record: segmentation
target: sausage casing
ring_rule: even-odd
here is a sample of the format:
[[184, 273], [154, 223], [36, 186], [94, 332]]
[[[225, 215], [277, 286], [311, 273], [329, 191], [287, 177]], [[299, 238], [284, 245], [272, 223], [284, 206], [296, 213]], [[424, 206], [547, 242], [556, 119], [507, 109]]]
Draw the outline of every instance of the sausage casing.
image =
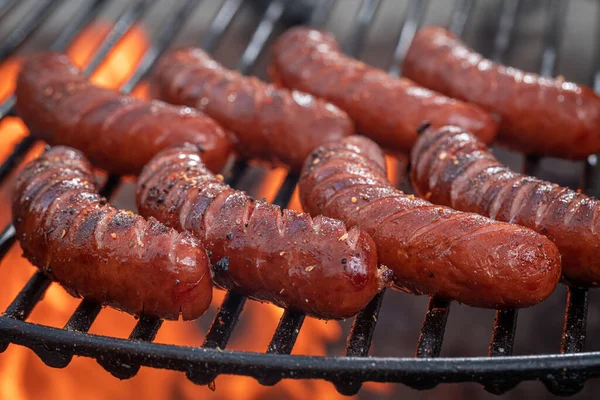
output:
[[369, 66], [342, 53], [332, 35], [304, 27], [288, 29], [275, 43], [270, 71], [272, 79], [280, 85], [308, 92], [332, 102], [348, 113], [356, 123], [359, 131], [375, 140], [383, 147], [398, 151], [409, 152], [417, 137], [417, 129], [426, 120], [437, 126], [455, 124], [473, 131], [487, 143], [493, 140], [497, 132], [497, 123], [488, 113], [476, 106], [449, 98], [419, 86], [405, 78], [396, 78], [379, 69]]
[[204, 249], [196, 239], [187, 233], [181, 234], [151, 218], [147, 220], [128, 211], [117, 210], [96, 192], [92, 168], [80, 152], [64, 147], [54, 147], [26, 167], [17, 180], [13, 209], [14, 226], [25, 257], [47, 275], [62, 285], [73, 296], [82, 297], [138, 315], [146, 315], [169, 319], [194, 319], [206, 312], [212, 297], [212, 288], [208, 258]]
[[313, 219], [308, 215], [251, 199], [243, 192], [232, 189], [202, 166], [198, 151], [192, 146], [163, 150], [144, 168], [138, 184], [138, 207], [142, 215], [153, 216], [173, 228], [191, 231], [203, 242], [214, 261], [213, 280], [221, 287], [239, 292], [252, 298], [269, 301], [282, 307], [303, 312], [322, 319], [338, 319], [352, 316], [362, 309], [387, 282], [387, 268], [378, 269], [375, 245], [369, 235], [357, 228], [347, 230], [343, 222], [320, 216]]
[[319, 147], [306, 162], [300, 181], [300, 194], [303, 207], [312, 214], [318, 213], [345, 220], [351, 226], [360, 226], [372, 236], [377, 246], [379, 261], [394, 271], [396, 285], [403, 290], [417, 294], [429, 294], [440, 298], [451, 299], [473, 306], [491, 308], [510, 308], [531, 306], [547, 298], [553, 291], [560, 277], [560, 256], [554, 244], [545, 237], [529, 229], [492, 220], [476, 214], [459, 212], [449, 208], [435, 205], [395, 189], [387, 179], [383, 154], [376, 144], [364, 137], [352, 136], [340, 142]]
[[66, 55], [55, 53], [41, 53], [29, 57], [25, 60], [18, 78], [16, 90], [17, 100], [17, 112], [36, 136], [52, 145], [66, 145], [83, 151], [93, 165], [119, 175], [138, 174], [146, 163], [158, 152], [167, 147], [188, 142], [201, 146], [204, 151], [203, 156], [210, 169], [217, 171], [222, 168], [231, 149], [231, 140], [225, 130], [209, 118], [189, 108], [172, 106], [162, 102], [137, 99], [93, 84], [75, 67]]
[[[476, 104], [490, 111], [498, 113], [501, 118], [499, 141], [511, 148], [529, 154], [577, 159], [582, 159], [600, 150], [600, 97], [587, 87], [558, 79], [546, 78], [492, 62], [466, 46], [453, 34], [445, 29], [437, 27], [425, 27], [417, 33], [404, 61], [403, 72], [407, 77], [429, 88], [453, 97]], [[470, 133], [470, 128], [460, 126]]]
[[597, 200], [567, 188], [532, 177], [513, 172], [497, 160], [484, 143], [458, 127], [446, 127], [427, 130], [417, 143], [413, 151], [411, 177], [416, 191], [434, 203], [447, 205], [459, 210], [475, 212], [495, 219], [525, 226], [549, 237], [556, 245], [561, 253], [563, 274], [568, 281], [583, 286], [598, 286], [600, 282], [600, 261], [597, 256], [600, 249], [600, 240], [597, 235], [600, 204]]
[[243, 157], [260, 159], [287, 164], [294, 170], [299, 171], [304, 161], [312, 149], [325, 142], [338, 140], [343, 137], [354, 133], [354, 124], [346, 114], [333, 105], [305, 93], [278, 88], [252, 77], [246, 77], [237, 72], [229, 70], [220, 65], [205, 52], [196, 48], [187, 48], [174, 51], [162, 58], [155, 70], [152, 91], [162, 99], [171, 103], [188, 105], [196, 108], [209, 115], [225, 127], [236, 134], [238, 141], [236, 149]]

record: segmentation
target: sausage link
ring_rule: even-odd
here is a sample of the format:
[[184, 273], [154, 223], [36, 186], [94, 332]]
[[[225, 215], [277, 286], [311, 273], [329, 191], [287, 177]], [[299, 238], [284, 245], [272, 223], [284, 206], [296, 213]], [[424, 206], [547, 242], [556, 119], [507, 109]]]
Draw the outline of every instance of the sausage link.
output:
[[155, 70], [152, 91], [162, 99], [174, 104], [182, 104], [194, 107], [209, 115], [237, 135], [238, 142], [236, 148], [240, 155], [247, 158], [257, 158], [272, 162], [281, 162], [288, 165], [294, 170], [299, 171], [308, 154], [317, 146], [329, 141], [334, 141], [354, 133], [354, 125], [348, 116], [336, 107], [309, 94], [281, 89], [252, 77], [245, 77], [239, 73], [224, 68], [202, 50], [195, 48], [188, 48], [174, 51], [162, 58]]
[[486, 146], [476, 138], [458, 127], [445, 127], [436, 130], [432, 129], [426, 131], [413, 150], [411, 178], [416, 191], [434, 203], [447, 205], [459, 210], [479, 213], [494, 219], [525, 226], [547, 236], [556, 244], [562, 256], [563, 273], [566, 280], [581, 286], [598, 286], [600, 282], [600, 261], [597, 256], [600, 249], [600, 240], [597, 235], [599, 228], [600, 204], [597, 200], [572, 190], [532, 177], [516, 173], [500, 163]]
[[[425, 27], [417, 33], [404, 61], [403, 72], [406, 76], [427, 87], [453, 97], [476, 104], [492, 112], [498, 113], [501, 118], [499, 142], [511, 148], [528, 154], [576, 159], [582, 159], [600, 150], [600, 97], [587, 87], [559, 79], [546, 78], [492, 62], [469, 48], [450, 32], [440, 27]], [[467, 131], [472, 132], [468, 127], [460, 126]]]
[[321, 213], [334, 218], [345, 219], [350, 226], [360, 226], [371, 235], [377, 246], [379, 261], [394, 270], [396, 285], [402, 290], [417, 294], [427, 294], [446, 299], [452, 299], [473, 306], [491, 308], [510, 308], [531, 306], [547, 298], [553, 291], [560, 277], [560, 255], [554, 244], [545, 237], [525, 228], [491, 220], [476, 214], [459, 212], [449, 208], [435, 205], [395, 189], [387, 179], [383, 154], [375, 144], [365, 137], [353, 136], [335, 144], [329, 144], [318, 148], [306, 162], [300, 181], [300, 194], [303, 207], [312, 214]]
[[352, 316], [362, 309], [386, 283], [389, 277], [388, 268], [378, 268], [375, 245], [369, 235], [357, 228], [347, 230], [343, 222], [320, 216], [313, 219], [307, 215], [251, 199], [243, 192], [232, 189], [208, 171], [201, 162], [199, 152], [192, 146], [164, 150], [145, 167], [138, 183], [138, 207], [142, 215], [153, 216], [167, 225], [192, 232], [205, 244], [212, 260], [218, 260], [213, 267], [213, 279], [220, 287], [236, 291], [255, 299], [269, 301], [279, 306], [298, 311], [323, 319], [339, 319]]
[[497, 123], [488, 113], [476, 106], [443, 96], [437, 93], [419, 86], [405, 78], [396, 78], [379, 69], [369, 66], [342, 53], [332, 35], [304, 27], [296, 27], [287, 31], [278, 39], [274, 47], [270, 73], [273, 81], [283, 86], [305, 91], [328, 100], [347, 112], [356, 123], [359, 131], [376, 141], [382, 146], [395, 151], [409, 152], [417, 137], [416, 130], [426, 119], [436, 126], [455, 124], [473, 131], [487, 143], [493, 140], [497, 132]]
[[209, 168], [216, 171], [222, 168], [232, 147], [230, 139], [224, 129], [209, 118], [187, 107], [175, 107], [159, 101], [140, 100], [93, 84], [75, 67], [66, 55], [54, 53], [44, 53], [27, 57], [19, 74], [16, 91], [17, 99], [17, 112], [36, 136], [50, 144], [71, 146], [84, 152], [93, 165], [119, 175], [138, 174], [146, 163], [157, 153], [164, 148], [188, 142], [201, 146], [204, 151], [203, 156]]
[[117, 210], [96, 192], [92, 167], [79, 151], [65, 147], [55, 147], [25, 167], [17, 180], [13, 208], [13, 222], [25, 257], [45, 274], [62, 285], [71, 295], [86, 298], [137, 315], [145, 315], [176, 320], [181, 315], [184, 320], [194, 319], [202, 315], [209, 307], [212, 296], [209, 262], [204, 249], [194, 237], [187, 233], [181, 234], [151, 218], [147, 220], [128, 211]]

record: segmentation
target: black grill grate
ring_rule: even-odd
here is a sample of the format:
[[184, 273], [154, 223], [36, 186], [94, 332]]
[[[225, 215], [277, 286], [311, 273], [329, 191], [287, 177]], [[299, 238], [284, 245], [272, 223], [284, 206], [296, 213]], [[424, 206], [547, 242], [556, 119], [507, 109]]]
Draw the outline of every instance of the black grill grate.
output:
[[[541, 380], [555, 394], [572, 394], [581, 390], [587, 378], [600, 376], [600, 352], [582, 353], [585, 341], [588, 294], [586, 289], [569, 287], [560, 354], [541, 356], [512, 356], [518, 315], [516, 310], [496, 311], [487, 357], [467, 358], [439, 358], [451, 303], [435, 299], [430, 299], [421, 329], [414, 358], [391, 358], [367, 357], [385, 293], [379, 294], [356, 316], [348, 337], [345, 357], [290, 356], [305, 317], [295, 312], [284, 312], [265, 354], [225, 350], [247, 299], [234, 293], [227, 294], [200, 348], [152, 343], [163, 321], [141, 317], [127, 340], [87, 334], [102, 308], [84, 299], [62, 329], [25, 322], [51, 282], [37, 271], [0, 317], [0, 351], [4, 351], [11, 342], [33, 349], [47, 365], [58, 368], [66, 366], [74, 355], [95, 358], [110, 374], [123, 379], [133, 377], [142, 365], [183, 371], [192, 382], [209, 385], [219, 374], [251, 375], [264, 385], [272, 385], [284, 378], [319, 378], [331, 381], [342, 394], [355, 394], [365, 381], [401, 382], [418, 389], [431, 388], [442, 382], [479, 382], [491, 393], [503, 393], [525, 380]], [[162, 22], [160, 30], [131, 77], [121, 88], [122, 93], [130, 93], [146, 75], [162, 52], [167, 48], [200, 2], [196, 0], [186, 0]], [[291, 2], [284, 0], [270, 0], [250, 40], [237, 63], [238, 71], [249, 74], [276, 30], [287, 25], [286, 13]], [[118, 41], [155, 6], [155, 0], [134, 1], [117, 19], [85, 69], [89, 75], [96, 69]], [[550, 0], [548, 5], [540, 73], [549, 76], [554, 74], [567, 3], [562, 0]], [[34, 33], [62, 1], [36, 2], [17, 27], [0, 46], [0, 60], [9, 56]], [[401, 24], [389, 72], [398, 76], [401, 72], [399, 65], [428, 8], [429, 0], [410, 0]], [[343, 41], [343, 47], [348, 54], [357, 57], [361, 54], [367, 34], [381, 5], [382, 0], [362, 0], [347, 40]], [[515, 25], [522, 3], [518, 0], [503, 0], [493, 47], [487, 56], [501, 62], [511, 45]], [[84, 3], [49, 47], [61, 51], [112, 1], [95, 0]], [[246, 2], [242, 0], [224, 0], [200, 43], [206, 51], [214, 50]], [[472, 15], [476, 0], [457, 0], [448, 25], [455, 33], [462, 35]], [[36, 141], [29, 136], [16, 146], [12, 154], [0, 167], [0, 185], [14, 169]], [[321, 0], [303, 20], [316, 27], [324, 26], [336, 0]], [[288, 174], [273, 202], [283, 207], [289, 202], [297, 182], [297, 176]], [[15, 229], [10, 224], [0, 234], [0, 261], [15, 242]], [[236, 161], [225, 178], [235, 187], [248, 170], [247, 163]], [[13, 95], [0, 104], [0, 119], [12, 114], [15, 100]], [[9, 17], [17, 5], [16, 1], [0, 2], [0, 19]], [[102, 190], [109, 197], [119, 185], [119, 177], [110, 176]], [[539, 159], [526, 159], [524, 171], [531, 173], [538, 168]], [[582, 181], [590, 183], [595, 169], [587, 163]], [[600, 73], [595, 73], [595, 87]]]

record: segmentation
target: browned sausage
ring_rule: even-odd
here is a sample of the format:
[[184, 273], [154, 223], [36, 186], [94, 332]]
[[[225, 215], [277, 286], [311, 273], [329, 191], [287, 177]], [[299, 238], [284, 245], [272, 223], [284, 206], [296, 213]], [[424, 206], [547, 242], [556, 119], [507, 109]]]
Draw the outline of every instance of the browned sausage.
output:
[[243, 157], [260, 159], [287, 164], [294, 170], [299, 171], [308, 154], [317, 146], [326, 142], [338, 140], [343, 137], [354, 133], [354, 126], [349, 117], [335, 106], [305, 93], [280, 89], [252, 77], [245, 77], [239, 73], [224, 68], [202, 50], [195, 48], [188, 48], [174, 51], [162, 58], [155, 70], [153, 90], [161, 99], [176, 104], [184, 104], [196, 108], [209, 115], [236, 134], [238, 141], [236, 149]]
[[395, 189], [387, 179], [383, 153], [374, 143], [365, 137], [353, 136], [340, 142], [319, 147], [306, 162], [300, 181], [300, 194], [303, 207], [312, 214], [318, 213], [345, 220], [351, 226], [360, 226], [372, 236], [377, 246], [379, 261], [394, 270], [396, 284], [400, 289], [417, 294], [427, 294], [446, 299], [452, 299], [473, 306], [491, 308], [527, 307], [542, 301], [552, 293], [560, 277], [560, 255], [554, 244], [544, 236], [526, 228], [494, 221], [476, 214], [459, 212], [449, 208], [435, 205]]
[[221, 287], [239, 292], [252, 298], [269, 301], [279, 306], [325, 319], [338, 319], [352, 316], [362, 309], [385, 284], [389, 278], [388, 268], [378, 268], [375, 245], [369, 235], [357, 228], [347, 230], [343, 222], [320, 216], [313, 219], [308, 215], [251, 199], [243, 192], [232, 189], [208, 171], [201, 162], [199, 152], [191, 146], [162, 151], [145, 167], [138, 183], [138, 206], [142, 215], [153, 216], [171, 227], [192, 232], [205, 244], [212, 260], [217, 261], [213, 268], [213, 279]]
[[599, 225], [600, 204], [597, 200], [558, 185], [514, 172], [500, 163], [485, 145], [472, 135], [457, 127], [446, 127], [438, 129], [429, 129], [418, 141], [413, 151], [411, 178], [416, 191], [434, 203], [447, 205], [459, 210], [478, 213], [495, 219], [525, 226], [547, 236], [555, 243], [562, 255], [563, 274], [567, 280], [581, 286], [598, 286], [600, 282], [600, 260], [597, 255], [600, 250]]
[[17, 112], [36, 136], [53, 145], [66, 145], [82, 150], [94, 165], [116, 174], [138, 174], [146, 163], [158, 152], [164, 148], [188, 142], [201, 146], [204, 150], [203, 157], [211, 169], [217, 171], [222, 168], [231, 149], [231, 141], [224, 130], [211, 119], [189, 108], [171, 106], [159, 101], [147, 101], [120, 94], [116, 91], [99, 87], [89, 82], [64, 54], [43, 53], [28, 57], [24, 63], [17, 82]]
[[62, 285], [73, 296], [82, 297], [132, 313], [176, 320], [180, 315], [186, 320], [197, 318], [208, 309], [212, 296], [209, 262], [204, 249], [194, 237], [187, 233], [181, 234], [151, 218], [147, 220], [128, 211], [117, 210], [96, 192], [92, 167], [79, 151], [65, 147], [54, 147], [24, 169], [17, 181], [13, 207], [13, 219], [17, 235], [26, 258], [48, 276]]
[[395, 78], [383, 71], [344, 55], [340, 50], [333, 36], [316, 30], [298, 26], [289, 30], [278, 39], [274, 47], [270, 72], [273, 80], [281, 85], [312, 93], [330, 101], [348, 113], [357, 124], [359, 131], [375, 140], [383, 147], [404, 152], [409, 152], [417, 137], [416, 131], [422, 122], [427, 120], [438, 126], [449, 124], [455, 124], [472, 130], [487, 143], [493, 140], [497, 132], [497, 124], [489, 114], [476, 106], [451, 99], [419, 86], [406, 78]]
[[[403, 72], [409, 78], [429, 88], [453, 97], [476, 104], [501, 116], [499, 141], [509, 147], [529, 154], [544, 155], [576, 159], [581, 159], [600, 150], [600, 97], [587, 87], [558, 79], [544, 78], [532, 73], [527, 73], [514, 68], [496, 64], [470, 49], [450, 32], [440, 27], [425, 27], [417, 33], [404, 61]], [[460, 127], [471, 132], [469, 127]]]

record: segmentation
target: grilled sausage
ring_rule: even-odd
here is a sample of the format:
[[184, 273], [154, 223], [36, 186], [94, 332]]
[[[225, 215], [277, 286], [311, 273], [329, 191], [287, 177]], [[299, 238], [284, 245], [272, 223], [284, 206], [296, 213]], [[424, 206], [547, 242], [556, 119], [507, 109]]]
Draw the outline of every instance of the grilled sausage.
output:
[[205, 244], [212, 260], [216, 261], [213, 268], [213, 279], [220, 287], [238, 292], [255, 299], [269, 301], [279, 306], [325, 319], [339, 319], [352, 316], [362, 309], [385, 284], [389, 277], [387, 268], [378, 268], [375, 245], [369, 235], [357, 228], [347, 230], [343, 222], [319, 216], [313, 219], [307, 215], [249, 198], [245, 193], [232, 189], [207, 170], [200, 161], [200, 153], [192, 146], [163, 150], [144, 168], [138, 183], [138, 206], [142, 215], [153, 216], [167, 225], [192, 232]]
[[497, 124], [489, 114], [478, 107], [449, 98], [419, 86], [407, 79], [393, 77], [385, 72], [344, 55], [340, 50], [332, 35], [303, 27], [297, 27], [289, 30], [278, 39], [274, 47], [270, 71], [272, 79], [280, 85], [305, 91], [328, 100], [347, 112], [356, 123], [358, 130], [367, 135], [384, 147], [396, 151], [409, 152], [417, 137], [416, 130], [424, 120], [428, 120], [438, 127], [451, 123], [473, 131], [487, 143], [493, 140], [497, 132]]
[[354, 125], [348, 116], [336, 107], [309, 94], [277, 88], [252, 77], [245, 77], [237, 72], [225, 69], [201, 49], [188, 48], [174, 51], [161, 59], [155, 71], [152, 89], [161, 99], [174, 104], [182, 104], [194, 107], [209, 115], [225, 127], [236, 134], [238, 141], [236, 149], [244, 158], [257, 158], [272, 162], [280, 162], [288, 165], [294, 170], [299, 171], [304, 161], [312, 149], [325, 142], [338, 140], [343, 137], [354, 133]]
[[597, 256], [600, 249], [600, 239], [597, 235], [598, 225], [597, 216], [600, 212], [600, 204], [597, 200], [564, 187], [514, 172], [499, 162], [485, 145], [472, 135], [457, 127], [446, 127], [427, 130], [413, 149], [411, 178], [417, 192], [434, 203], [447, 205], [459, 210], [478, 213], [494, 219], [525, 226], [549, 237], [556, 245], [561, 253], [563, 274], [568, 281], [581, 286], [598, 286], [600, 282], [600, 261]]
[[473, 306], [491, 308], [510, 308], [531, 306], [547, 298], [553, 291], [560, 277], [560, 256], [554, 244], [545, 237], [525, 228], [495, 221], [476, 214], [459, 212], [449, 208], [435, 205], [395, 189], [387, 179], [383, 154], [375, 144], [365, 137], [353, 136], [340, 142], [319, 147], [306, 162], [300, 181], [300, 194], [303, 207], [312, 214], [321, 213], [334, 218], [345, 219], [350, 226], [360, 226], [372, 236], [377, 246], [379, 261], [394, 270], [396, 285], [402, 290], [417, 294], [427, 294], [446, 299], [452, 299]]
[[[499, 142], [511, 148], [528, 154], [552, 156], [575, 159], [582, 159], [600, 150], [600, 97], [587, 87], [558, 79], [546, 78], [494, 63], [467, 47], [449, 31], [435, 26], [422, 29], [416, 34], [404, 62], [403, 71], [406, 76], [427, 87], [453, 97], [476, 104], [490, 111], [498, 113], [501, 118]], [[471, 132], [467, 126], [460, 127]]]
[[189, 108], [171, 106], [159, 101], [147, 101], [120, 94], [116, 91], [95, 86], [74, 66], [66, 55], [54, 53], [43, 53], [28, 57], [24, 63], [17, 82], [17, 112], [36, 136], [52, 145], [66, 145], [82, 150], [95, 166], [120, 175], [138, 174], [146, 163], [158, 152], [167, 147], [188, 142], [201, 146], [204, 150], [203, 157], [211, 169], [217, 171], [222, 168], [231, 149], [231, 140], [223, 129], [211, 119]]
[[207, 254], [197, 240], [188, 233], [181, 234], [151, 218], [147, 220], [128, 211], [117, 210], [96, 192], [92, 168], [80, 152], [66, 147], [55, 147], [27, 166], [17, 180], [13, 208], [14, 226], [25, 257], [45, 274], [62, 285], [73, 296], [86, 298], [130, 313], [176, 320], [181, 315], [184, 320], [196, 319], [206, 311], [213, 296]]

